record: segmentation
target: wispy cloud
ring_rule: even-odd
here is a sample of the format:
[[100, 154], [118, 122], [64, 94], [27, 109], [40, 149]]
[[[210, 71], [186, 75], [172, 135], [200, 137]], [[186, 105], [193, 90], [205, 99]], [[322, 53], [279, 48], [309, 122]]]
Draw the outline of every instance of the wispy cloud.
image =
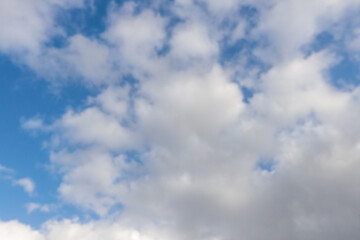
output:
[[6, 173], [10, 173], [13, 172], [13, 169], [8, 168], [2, 165], [0, 165], [0, 172]]
[[35, 211], [41, 211], [39, 212], [49, 213], [53, 207], [54, 206], [51, 206], [47, 204], [43, 204], [32, 202], [27, 204], [26, 205], [27, 211], [29, 214]]

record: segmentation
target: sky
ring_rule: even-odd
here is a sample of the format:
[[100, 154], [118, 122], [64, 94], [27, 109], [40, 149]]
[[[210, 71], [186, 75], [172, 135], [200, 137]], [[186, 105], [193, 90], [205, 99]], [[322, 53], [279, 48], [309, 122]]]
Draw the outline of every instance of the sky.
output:
[[226, 240], [318, 240], [360, 240], [360, 13], [360, 0], [64, 0], [0, 0], [0, 239], [13, 240]]

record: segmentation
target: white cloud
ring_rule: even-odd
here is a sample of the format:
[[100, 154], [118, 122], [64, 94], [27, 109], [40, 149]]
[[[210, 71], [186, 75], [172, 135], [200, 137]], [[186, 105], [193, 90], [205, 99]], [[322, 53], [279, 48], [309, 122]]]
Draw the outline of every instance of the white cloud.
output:
[[26, 192], [31, 195], [34, 192], [35, 188], [35, 183], [29, 178], [23, 178], [17, 179], [15, 176], [15, 172], [13, 169], [0, 165], [0, 176], [3, 176], [6, 180], [10, 181], [13, 186], [21, 186], [25, 192]]
[[35, 211], [46, 212], [46, 213], [50, 212], [51, 208], [51, 206], [46, 204], [42, 204], [44, 205], [38, 203], [32, 202], [27, 204], [26, 205], [27, 211], [29, 214]]
[[111, 10], [108, 17], [109, 25], [102, 37], [115, 47], [114, 48], [113, 56], [115, 62], [122, 72], [128, 73], [130, 70], [135, 71], [131, 74], [140, 74], [152, 72], [152, 68], [159, 66], [154, 66], [153, 62], [157, 57], [156, 51], [161, 49], [165, 41], [166, 35], [165, 27], [167, 23], [167, 20], [151, 10], [145, 10], [138, 13], [135, 10], [136, 4], [129, 2], [119, 9], [116, 8]]
[[24, 239], [33, 240], [43, 240], [45, 239], [38, 231], [32, 230], [29, 226], [22, 224], [17, 221], [11, 221], [9, 222], [0, 222], [0, 235], [2, 239], [11, 240], [20, 240]]
[[42, 129], [45, 127], [43, 123], [43, 121], [42, 119], [38, 117], [33, 117], [35, 118], [32, 118], [22, 122], [22, 128], [29, 130], [33, 130]]
[[[218, 15], [216, 21], [211, 21], [213, 16], [192, 1], [176, 1], [170, 9], [180, 16], [182, 21], [169, 30], [165, 30], [168, 20], [152, 9], [138, 10], [134, 3], [127, 3], [121, 8], [110, 8], [109, 24], [101, 39], [91, 39], [78, 35], [70, 39], [68, 47], [56, 50], [56, 54], [85, 78], [107, 86], [96, 96], [88, 99], [88, 104], [77, 110], [69, 110], [47, 127], [39, 119], [31, 119], [23, 124], [24, 128], [48, 130], [56, 141], [49, 145], [51, 165], [63, 176], [58, 191], [61, 199], [68, 203], [93, 211], [100, 215], [101, 221], [81, 224], [76, 221], [48, 222], [42, 227], [42, 236], [49, 240], [93, 239], [236, 239], [240, 237], [251, 240], [270, 239], [308, 239], [327, 240], [359, 238], [359, 183], [360, 129], [355, 123], [360, 122], [359, 99], [359, 87], [345, 93], [331, 85], [327, 71], [338, 59], [328, 50], [303, 56], [300, 47], [311, 42], [314, 36], [339, 20], [356, 1], [306, 1], [294, 0], [269, 2], [259, 9], [260, 22], [253, 35], [247, 36], [242, 25], [234, 25], [233, 32], [222, 31], [220, 19], [228, 19], [225, 14], [237, 8], [237, 1], [226, 1], [222, 4], [210, 0], [207, 6], [212, 11], [221, 5], [223, 14]], [[230, 35], [235, 39], [242, 37], [256, 38], [260, 34], [269, 37], [268, 47], [255, 48], [254, 53], [262, 60], [271, 60], [271, 68], [258, 76], [249, 74], [255, 92], [247, 105], [243, 101], [243, 95], [232, 74], [240, 69], [247, 70], [237, 58], [227, 66], [220, 65], [221, 40]], [[139, 80], [130, 94], [130, 86], [122, 87], [106, 79], [113, 70], [115, 76], [130, 72]], [[258, 162], [266, 159], [273, 164], [271, 171], [261, 168]], [[170, 50], [161, 57], [155, 53], [168, 42]], [[27, 191], [32, 192], [29, 180], [22, 179], [22, 185]], [[40, 209], [41, 205], [34, 203], [28, 206], [29, 212]], [[121, 211], [116, 210], [117, 204], [123, 204]], [[89, 59], [96, 54], [100, 59]]]
[[191, 23], [183, 24], [179, 25], [173, 32], [173, 36], [170, 43], [171, 47], [171, 56], [177, 59], [181, 60], [185, 62], [191, 60], [194, 58], [199, 58], [203, 59], [207, 58], [211, 58], [218, 53], [218, 47], [216, 39], [212, 39], [206, 27], [198, 23], [189, 22]]
[[[141, 154], [144, 166], [127, 164], [122, 156], [114, 156], [101, 149], [118, 149], [107, 142], [117, 131], [100, 130], [111, 125], [105, 121], [97, 124], [98, 135], [88, 131], [77, 131], [91, 121], [96, 122], [97, 117], [79, 118], [73, 113], [66, 113], [62, 119], [68, 118], [72, 120], [59, 122], [72, 123], [73, 118], [77, 124], [63, 124], [65, 129], [71, 126], [70, 144], [81, 142], [95, 142], [92, 148], [73, 152], [63, 151], [52, 154], [52, 161], [64, 176], [59, 192], [65, 201], [92, 210], [105, 217], [107, 211], [118, 202], [124, 204], [123, 219], [146, 226], [155, 219], [165, 224], [157, 230], [172, 229], [172, 235], [182, 239], [206, 239], [214, 237], [225, 239], [240, 235], [255, 240], [271, 236], [275, 239], [287, 239], [291, 236], [302, 238], [310, 236], [315, 229], [327, 229], [316, 233], [317, 239], [336, 239], [345, 235], [342, 231], [358, 234], [355, 224], [337, 227], [338, 221], [355, 220], [356, 213], [347, 213], [345, 209], [355, 207], [357, 193], [350, 183], [359, 181], [353, 171], [359, 167], [355, 157], [359, 152], [356, 135], [349, 129], [348, 118], [359, 119], [360, 115], [352, 110], [358, 101], [355, 93], [345, 93], [335, 89], [328, 84], [324, 70], [334, 61], [328, 53], [319, 53], [306, 58], [296, 58], [292, 61], [275, 67], [262, 77], [258, 92], [248, 105], [244, 105], [240, 91], [236, 84], [230, 82], [220, 66], [214, 66], [213, 71], [204, 75], [197, 72], [173, 72], [168, 83], [159, 79], [143, 84], [143, 88], [134, 110], [137, 120], [135, 127], [147, 140], [150, 150]], [[90, 102], [98, 103], [107, 113], [122, 117], [127, 114], [122, 105], [127, 94], [120, 90], [118, 101], [108, 89]], [[272, 156], [276, 167], [270, 175], [256, 169], [256, 164], [264, 154]], [[338, 206], [339, 210], [332, 213], [326, 213], [326, 209], [335, 208], [336, 201], [343, 201], [350, 205]], [[346, 196], [346, 200], [338, 199], [333, 184], [343, 189], [340, 196]], [[330, 205], [314, 210], [314, 204], [325, 202]], [[93, 105], [78, 114], [95, 111]], [[170, 227], [172, 221], [176, 221], [176, 229]], [[126, 172], [131, 174], [126, 176], [124, 181], [120, 181]], [[335, 200], [327, 200], [324, 195], [330, 196]], [[311, 194], [313, 201], [305, 199]], [[279, 226], [272, 223], [275, 217]], [[352, 178], [341, 180], [348, 175]], [[262, 229], [254, 233], [254, 229]]]
[[33, 181], [31, 179], [27, 178], [22, 178], [20, 179], [14, 180], [13, 183], [15, 185], [21, 186], [24, 190], [26, 192], [30, 194], [32, 194], [33, 193], [35, 189], [35, 185]]
[[51, 13], [47, 1], [37, 0], [31, 2], [20, 0], [16, 0], [14, 1], [1, 1], [0, 6], [1, 11], [0, 16], [1, 16], [0, 35], [1, 36], [0, 47], [3, 51], [9, 51], [21, 49], [22, 50], [34, 50], [38, 49], [40, 44], [47, 39], [48, 26], [52, 24]]
[[5, 52], [10, 53], [14, 52], [17, 53], [38, 53], [42, 44], [49, 39], [49, 37], [57, 31], [53, 29], [55, 26], [54, 19], [57, 11], [57, 7], [67, 8], [72, 7], [80, 7], [84, 5], [82, 0], [71, 1], [35, 0], [30, 2], [25, 0], [4, 0], [0, 2], [0, 49]]
[[[210, 72], [206, 74], [190, 72], [176, 73], [172, 75], [172, 81], [155, 81], [144, 84], [144, 95], [151, 99], [150, 103], [146, 103], [140, 99], [137, 104], [137, 112], [140, 124], [144, 124], [145, 132], [150, 131], [150, 135], [155, 136], [162, 132], [166, 133], [177, 132], [180, 128], [183, 131], [190, 131], [196, 134], [208, 136], [212, 136], [217, 134], [227, 125], [237, 120], [241, 112], [244, 108], [242, 101], [242, 94], [240, 93], [237, 85], [227, 81], [227, 76], [219, 66], [214, 66]], [[168, 127], [172, 127], [175, 129], [160, 130]]]
[[268, 117], [274, 117], [276, 122], [286, 125], [289, 120], [292, 122], [302, 119], [311, 114], [315, 114], [323, 121], [330, 120], [338, 116], [345, 108], [350, 95], [345, 93], [342, 93], [332, 87], [328, 82], [323, 73], [335, 60], [333, 56], [324, 52], [313, 55], [306, 59], [298, 58], [283, 64], [276, 66], [263, 76], [262, 92], [256, 95], [252, 101], [252, 105], [260, 112], [271, 115]]
[[123, 119], [127, 117], [127, 115], [129, 112], [129, 88], [128, 86], [124, 87], [113, 87], [113, 86], [106, 89], [97, 96], [94, 98], [89, 98], [89, 103], [94, 103], [100, 106], [103, 111], [109, 114], [114, 116], [119, 119]]
[[13, 170], [2, 165], [0, 165], [0, 172], [4, 172], [9, 173], [7, 172], [12, 172]]
[[360, 27], [359, 29], [355, 29], [353, 32], [352, 36], [347, 42], [347, 44], [348, 48], [352, 51], [360, 51]]
[[223, 15], [220, 17], [230, 17], [226, 14], [233, 13], [231, 14], [236, 14], [236, 12], [241, 3], [241, 1], [233, 0], [226, 0], [222, 1], [212, 0], [201, 0], [199, 1], [205, 3], [212, 14], [217, 15]]
[[[85, 239], [92, 240], [116, 240], [120, 239], [129, 240], [162, 240], [169, 239], [169, 235], [164, 231], [162, 232], [157, 230], [154, 226], [143, 228], [141, 231], [129, 226], [126, 222], [116, 223], [106, 221], [90, 222], [83, 224], [79, 223], [75, 218], [74, 220], [52, 221], [45, 223], [40, 231], [33, 230], [28, 226], [15, 221], [5, 222], [0, 222], [0, 236], [7, 240], [20, 240], [24, 239], [35, 240], [58, 240], [62, 239], [67, 240]], [[176, 237], [171, 239], [177, 239]]]
[[40, 55], [29, 56], [29, 65], [40, 75], [53, 81], [59, 79], [63, 80], [68, 79], [75, 80], [79, 78], [83, 80], [86, 84], [90, 86], [113, 82], [115, 77], [110, 60], [109, 52], [109, 48], [105, 45], [96, 40], [91, 39], [79, 34], [68, 38], [68, 45], [60, 49], [56, 48], [49, 48], [43, 51], [44, 52]]
[[51, 154], [51, 161], [59, 170], [63, 175], [63, 181], [58, 190], [60, 194], [65, 201], [79, 206], [83, 208], [92, 210], [101, 215], [105, 215], [109, 209], [120, 202], [121, 196], [127, 189], [127, 172], [138, 164], [132, 163], [127, 163], [124, 155], [112, 156], [111, 154], [100, 149], [86, 149], [73, 152], [69, 152], [63, 151]]
[[270, 3], [271, 7], [263, 8], [259, 26], [256, 31], [267, 34], [270, 39], [270, 49], [267, 49], [269, 56], [267, 56], [268, 60], [272, 61], [276, 59], [286, 60], [288, 57], [292, 57], [299, 53], [300, 48], [306, 44], [310, 43], [318, 33], [325, 29], [329, 28], [333, 24], [337, 22], [347, 12], [359, 4], [359, 0], [338, 0], [326, 1], [322, 0], [308, 1], [288, 0], [290, 1], [271, 1]]
[[89, 108], [80, 113], [76, 113], [72, 111], [68, 111], [56, 125], [62, 132], [62, 137], [67, 140], [74, 143], [86, 144], [102, 146], [112, 149], [130, 149], [136, 146], [138, 141], [136, 137], [128, 127], [124, 127], [121, 123], [121, 121], [112, 116], [102, 112], [98, 108], [94, 107], [93, 108]]

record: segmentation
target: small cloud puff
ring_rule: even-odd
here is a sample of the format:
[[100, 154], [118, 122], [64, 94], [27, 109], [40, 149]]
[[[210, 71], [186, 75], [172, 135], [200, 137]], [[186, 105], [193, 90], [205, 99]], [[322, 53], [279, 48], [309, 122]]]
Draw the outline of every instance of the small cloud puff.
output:
[[38, 203], [32, 202], [27, 204], [26, 205], [27, 211], [29, 214], [35, 211], [38, 211], [47, 213], [51, 211], [52, 206], [51, 206], [47, 204], [43, 204], [43, 205]]
[[15, 185], [23, 187], [24, 191], [28, 193], [28, 194], [32, 194], [33, 193], [35, 189], [35, 185], [33, 181], [29, 178], [21, 178], [23, 179], [14, 180], [13, 183]]

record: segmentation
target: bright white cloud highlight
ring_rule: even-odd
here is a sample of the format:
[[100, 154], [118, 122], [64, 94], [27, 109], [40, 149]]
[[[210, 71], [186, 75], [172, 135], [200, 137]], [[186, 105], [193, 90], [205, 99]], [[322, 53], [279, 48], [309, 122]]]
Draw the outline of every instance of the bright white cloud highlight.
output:
[[30, 227], [20, 223], [17, 221], [11, 221], [9, 222], [0, 222], [0, 234], [1, 238], [9, 240], [19, 240], [23, 239], [34, 240], [44, 240], [45, 238], [37, 231], [31, 229]]

